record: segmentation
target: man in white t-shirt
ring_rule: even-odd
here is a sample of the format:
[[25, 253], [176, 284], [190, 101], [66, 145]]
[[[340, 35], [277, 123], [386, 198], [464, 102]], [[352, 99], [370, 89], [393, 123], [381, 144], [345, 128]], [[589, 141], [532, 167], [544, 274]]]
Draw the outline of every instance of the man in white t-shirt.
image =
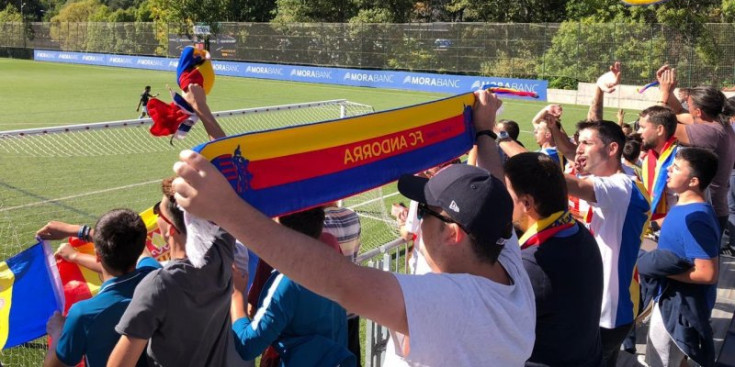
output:
[[644, 228], [650, 217], [650, 202], [642, 183], [633, 179], [624, 173], [621, 164], [621, 156], [625, 138], [620, 126], [610, 121], [582, 121], [577, 126], [579, 133], [579, 144], [576, 151], [575, 163], [579, 168], [580, 173], [589, 176], [582, 178], [572, 175], [566, 175], [569, 195], [588, 202], [592, 209], [588, 227], [593, 234], [598, 245], [603, 261], [603, 297], [600, 323], [604, 365], [614, 366], [620, 346], [632, 327], [639, 298], [638, 284], [633, 279], [635, 266]]
[[422, 250], [429, 264], [439, 273], [420, 276], [394, 274], [356, 265], [327, 248], [310, 243], [316, 240], [278, 225], [240, 199], [223, 176], [203, 157], [191, 151], [184, 151], [174, 170], [180, 175], [174, 186], [177, 191], [177, 202], [190, 213], [214, 221], [245, 243], [251, 244], [251, 250], [285, 275], [316, 293], [335, 301], [350, 311], [386, 326], [396, 339], [391, 365], [430, 366], [522, 366], [532, 353], [535, 336], [535, 303], [530, 282], [522, 264], [517, 241], [511, 242], [513, 202], [500, 178], [503, 174], [492, 130], [496, 110], [502, 103], [489, 91], [478, 91], [473, 114], [477, 137], [479, 167], [453, 164], [429, 180], [406, 175], [399, 182], [399, 191], [421, 203], [421, 228], [425, 246]]

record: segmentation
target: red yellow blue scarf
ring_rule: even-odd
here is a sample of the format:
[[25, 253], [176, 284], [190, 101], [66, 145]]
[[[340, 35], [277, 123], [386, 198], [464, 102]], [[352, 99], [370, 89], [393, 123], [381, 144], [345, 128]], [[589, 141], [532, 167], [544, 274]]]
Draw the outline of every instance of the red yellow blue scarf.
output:
[[533, 246], [537, 246], [542, 244], [562, 231], [573, 227], [577, 223], [569, 211], [559, 211], [548, 217], [542, 219], [530, 226], [520, 239], [521, 249], [525, 249]]

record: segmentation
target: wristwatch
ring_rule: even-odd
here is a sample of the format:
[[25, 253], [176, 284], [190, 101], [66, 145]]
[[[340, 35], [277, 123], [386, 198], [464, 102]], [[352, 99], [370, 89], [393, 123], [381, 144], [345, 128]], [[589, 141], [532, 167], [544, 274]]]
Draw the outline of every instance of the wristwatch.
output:
[[490, 137], [494, 140], [498, 139], [497, 138], [497, 135], [491, 130], [481, 130], [476, 132], [476, 141], [480, 136], [485, 135], [486, 135]]
[[496, 135], [498, 136], [496, 140], [497, 143], [508, 141], [512, 140], [512, 139], [506, 131], [501, 131]]

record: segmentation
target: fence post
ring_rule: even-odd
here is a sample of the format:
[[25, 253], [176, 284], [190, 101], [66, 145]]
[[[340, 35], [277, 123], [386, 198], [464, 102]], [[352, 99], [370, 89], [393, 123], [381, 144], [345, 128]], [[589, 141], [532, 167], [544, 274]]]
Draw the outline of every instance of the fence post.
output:
[[576, 60], [575, 77], [574, 75], [575, 80], [579, 81], [580, 56], [579, 47], [580, 49], [581, 33], [581, 22], [578, 22], [577, 42], [576, 55]]
[[[655, 60], [655, 56], [653, 51], [654, 39], [654, 24], [652, 23], [651, 22], [650, 27], [649, 52], [648, 54], [649, 56], [648, 60], [649, 62], [649, 72], [654, 70], [655, 64], [652, 64], [652, 61]], [[655, 76], [655, 71], [654, 74]]]
[[[687, 42], [689, 47], [689, 56], [688, 77], [688, 86], [691, 87], [692, 85], [692, 70], [694, 62], [694, 48], [690, 38], [689, 37], [689, 42]], [[687, 24], [689, 25], [690, 36], [693, 35], [693, 28], [692, 23]]]
[[547, 47], [548, 27], [548, 23], [544, 23], [544, 33], [543, 37], [542, 56], [542, 68], [541, 79], [546, 79], [545, 74], [545, 55], [547, 51]]

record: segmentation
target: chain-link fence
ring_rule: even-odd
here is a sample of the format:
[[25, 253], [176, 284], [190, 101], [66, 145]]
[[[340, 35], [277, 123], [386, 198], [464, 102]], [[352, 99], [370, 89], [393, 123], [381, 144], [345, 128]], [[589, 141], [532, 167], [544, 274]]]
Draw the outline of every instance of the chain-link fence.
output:
[[[624, 84], [642, 84], [652, 81], [656, 68], [667, 62], [678, 69], [682, 86], [709, 84], [718, 86], [735, 84], [735, 24], [679, 25], [675, 27], [658, 24], [588, 24], [572, 23], [550, 24], [428, 23], [396, 24], [334, 24], [312, 23], [287, 24], [267, 23], [219, 23], [211, 27], [210, 48], [214, 59], [375, 69], [408, 70], [539, 79], [549, 79], [551, 88], [576, 88], [576, 82], [590, 82], [614, 60], [622, 61], [626, 70]], [[0, 47], [22, 48], [177, 57], [183, 46], [204, 39], [192, 34], [192, 26], [154, 23], [0, 23]]]

